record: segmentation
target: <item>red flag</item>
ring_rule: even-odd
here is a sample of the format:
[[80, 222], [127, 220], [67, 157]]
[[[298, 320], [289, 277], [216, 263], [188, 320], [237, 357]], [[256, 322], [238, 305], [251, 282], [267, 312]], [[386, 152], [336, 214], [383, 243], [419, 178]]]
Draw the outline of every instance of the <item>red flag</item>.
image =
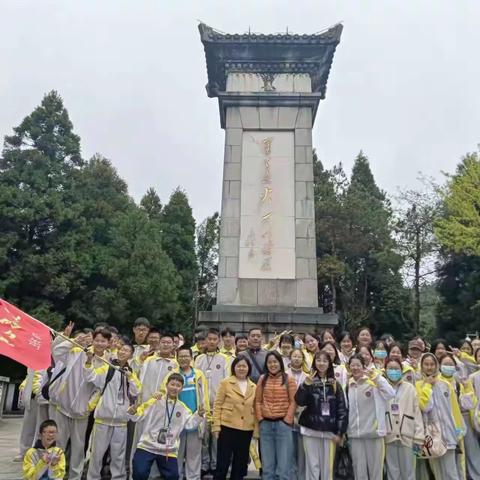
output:
[[49, 367], [51, 363], [51, 338], [50, 329], [44, 324], [18, 309], [4, 300], [0, 298], [0, 354], [4, 355], [32, 369], [37, 370], [45, 369]]

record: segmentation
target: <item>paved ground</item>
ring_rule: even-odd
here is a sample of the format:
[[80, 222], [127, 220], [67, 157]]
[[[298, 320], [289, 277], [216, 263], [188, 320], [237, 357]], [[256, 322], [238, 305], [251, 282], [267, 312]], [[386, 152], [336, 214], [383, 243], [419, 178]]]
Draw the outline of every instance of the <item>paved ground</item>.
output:
[[22, 480], [21, 469], [21, 463], [15, 463], [11, 461], [19, 452], [19, 437], [22, 420], [22, 417], [0, 418], [0, 480]]

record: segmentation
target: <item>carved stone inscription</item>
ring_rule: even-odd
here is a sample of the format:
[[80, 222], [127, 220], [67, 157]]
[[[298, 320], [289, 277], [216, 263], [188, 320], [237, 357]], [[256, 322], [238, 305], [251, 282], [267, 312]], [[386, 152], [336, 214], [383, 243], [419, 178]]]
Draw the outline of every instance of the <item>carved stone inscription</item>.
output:
[[295, 228], [294, 207], [295, 203], [294, 158], [294, 133], [273, 131], [244, 131], [243, 135], [242, 150], [241, 215], [239, 270], [239, 278], [295, 279]]

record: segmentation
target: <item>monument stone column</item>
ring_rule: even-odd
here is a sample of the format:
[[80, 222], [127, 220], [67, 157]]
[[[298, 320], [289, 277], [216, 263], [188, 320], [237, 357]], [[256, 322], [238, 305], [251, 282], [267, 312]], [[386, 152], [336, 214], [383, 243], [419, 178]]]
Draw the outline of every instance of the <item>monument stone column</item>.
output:
[[319, 34], [301, 35], [224, 34], [200, 23], [199, 28], [205, 51], [208, 76], [207, 92], [209, 97], [218, 97], [221, 127], [225, 130], [225, 143], [218, 275], [217, 302], [212, 311], [200, 313], [200, 324], [231, 326], [238, 332], [260, 325], [267, 333], [287, 329], [310, 331], [316, 327], [336, 324], [338, 318], [333, 314], [324, 314], [318, 303], [312, 146], [312, 129], [320, 100], [325, 98], [327, 81], [335, 50], [340, 41], [342, 26], [337, 25]]

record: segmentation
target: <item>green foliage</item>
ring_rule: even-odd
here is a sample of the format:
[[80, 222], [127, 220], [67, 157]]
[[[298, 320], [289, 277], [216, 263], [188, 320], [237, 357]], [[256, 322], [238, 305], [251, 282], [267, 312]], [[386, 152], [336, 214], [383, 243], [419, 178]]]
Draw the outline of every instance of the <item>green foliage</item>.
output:
[[218, 259], [219, 248], [220, 218], [218, 212], [215, 212], [213, 216], [207, 217], [202, 223], [198, 225], [196, 233], [196, 254], [198, 262], [198, 278], [196, 308], [196, 312], [211, 310], [213, 304], [215, 304], [216, 297]]
[[444, 200], [444, 216], [437, 223], [435, 231], [439, 241], [445, 249], [461, 254], [480, 256], [480, 158], [478, 153], [472, 153], [465, 156], [457, 169], [456, 174], [451, 177], [446, 189]]
[[162, 205], [159, 197], [154, 188], [149, 188], [146, 193], [142, 198], [140, 203], [140, 207], [146, 212], [148, 216], [151, 220], [155, 220], [161, 223], [162, 215]]
[[181, 305], [177, 316], [180, 324], [192, 326], [194, 318], [194, 302], [198, 272], [197, 260], [195, 250], [195, 221], [192, 214], [192, 210], [189, 204], [187, 196], [179, 187], [172, 194], [168, 204], [163, 208], [162, 223], [162, 247], [171, 259], [181, 279], [181, 284], [179, 298]]

